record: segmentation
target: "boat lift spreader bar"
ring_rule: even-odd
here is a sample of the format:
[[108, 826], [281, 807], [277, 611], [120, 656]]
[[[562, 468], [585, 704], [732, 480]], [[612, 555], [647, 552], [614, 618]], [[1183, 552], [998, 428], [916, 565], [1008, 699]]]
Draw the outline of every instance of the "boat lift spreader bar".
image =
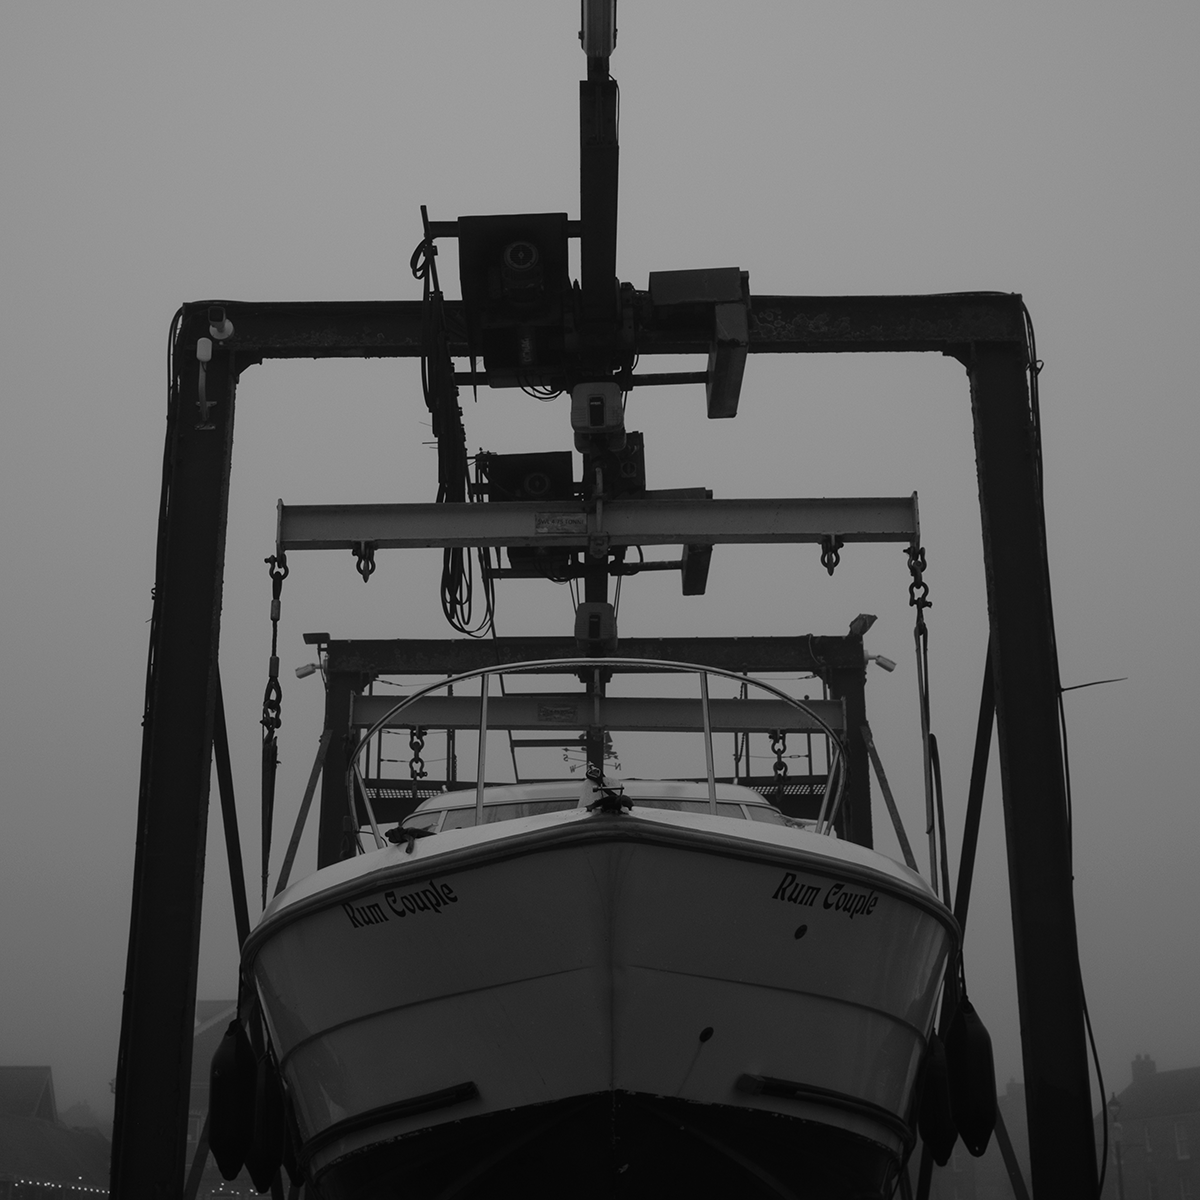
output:
[[[620, 637], [619, 652], [623, 659], [654, 659], [685, 662], [742, 674], [817, 673], [831, 685], [835, 698], [844, 694], [841, 675], [861, 676], [865, 668], [861, 635], [834, 636], [814, 635], [721, 637]], [[461, 674], [491, 666], [508, 666], [531, 661], [576, 657], [580, 652], [574, 637], [500, 636], [493, 639], [336, 639], [314, 642], [324, 646], [326, 675], [372, 678], [381, 675], [437, 675]], [[639, 670], [620, 664], [605, 664], [616, 673]], [[560, 669], [548, 665], [545, 673]]]
[[[596, 722], [592, 704], [599, 701], [599, 725], [617, 731], [692, 732], [699, 728], [703, 714], [700, 699], [684, 697], [594, 697], [580, 692], [509, 694], [489, 697], [486, 715], [487, 728], [515, 730], [551, 729], [585, 729]], [[839, 731], [845, 726], [842, 700], [805, 700], [803, 705], [814, 711], [819, 720], [780, 700], [711, 698], [708, 703], [712, 732], [749, 732], [775, 730], [824, 733], [822, 723]], [[481, 724], [481, 699], [474, 695], [421, 697], [384, 724], [386, 728], [476, 729]], [[351, 722], [354, 727], [372, 727], [397, 706], [394, 695], [354, 695]]]
[[728, 500], [622, 499], [590, 508], [581, 502], [492, 502], [476, 504], [426, 503], [345, 505], [286, 505], [278, 504], [277, 552], [326, 549], [526, 546], [600, 548], [641, 545], [685, 545], [731, 543], [820, 543], [831, 537], [842, 542], [919, 542], [917, 494], [905, 497], [846, 499], [740, 499]]

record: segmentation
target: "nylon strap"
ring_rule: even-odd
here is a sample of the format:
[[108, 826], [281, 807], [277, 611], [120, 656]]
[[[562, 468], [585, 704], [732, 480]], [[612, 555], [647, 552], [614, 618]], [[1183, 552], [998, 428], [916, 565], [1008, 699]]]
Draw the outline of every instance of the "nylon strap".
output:
[[219, 794], [224, 828], [236, 929], [239, 947], [244, 944], [249, 934], [248, 903], [233, 784], [227, 728], [220, 677], [218, 672], [215, 697], [213, 742]]
[[965, 825], [957, 886], [954, 903], [954, 915], [960, 926], [965, 932], [981, 818], [981, 808], [990, 752], [995, 712], [995, 694], [991, 643], [989, 638], [983, 682], [973, 761], [969, 785]]

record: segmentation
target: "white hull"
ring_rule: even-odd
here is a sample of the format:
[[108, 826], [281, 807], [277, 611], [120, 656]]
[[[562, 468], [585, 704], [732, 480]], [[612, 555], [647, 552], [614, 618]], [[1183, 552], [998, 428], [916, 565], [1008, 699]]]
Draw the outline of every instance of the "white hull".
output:
[[915, 1082], [947, 956], [955, 939], [952, 920], [916, 876], [873, 852], [795, 829], [669, 811], [608, 816], [577, 810], [445, 833], [330, 867], [284, 893], [246, 947], [313, 1174], [362, 1148], [451, 1122], [599, 1093], [618, 1092], [773, 1113], [830, 1126], [867, 1140], [896, 1161], [905, 1153]]

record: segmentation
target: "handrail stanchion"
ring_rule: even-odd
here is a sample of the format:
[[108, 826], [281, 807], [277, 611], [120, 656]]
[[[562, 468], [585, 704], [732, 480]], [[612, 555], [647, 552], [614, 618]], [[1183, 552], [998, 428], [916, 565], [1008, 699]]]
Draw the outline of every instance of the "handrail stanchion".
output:
[[481, 677], [481, 696], [479, 738], [477, 761], [476, 818], [476, 827], [483, 825], [483, 802], [485, 782], [486, 750], [489, 685], [490, 674], [484, 673]]
[[701, 702], [710, 815], [716, 816], [717, 812], [717, 801], [713, 754], [708, 682], [707, 672], [700, 672], [700, 680]]

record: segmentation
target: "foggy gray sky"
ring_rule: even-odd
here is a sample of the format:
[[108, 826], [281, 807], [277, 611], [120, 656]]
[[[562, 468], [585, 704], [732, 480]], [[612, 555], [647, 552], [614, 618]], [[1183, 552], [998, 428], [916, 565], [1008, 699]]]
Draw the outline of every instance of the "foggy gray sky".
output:
[[[182, 301], [418, 298], [407, 267], [424, 201], [436, 219], [486, 212], [578, 211], [577, 81], [583, 72], [576, 2], [56, 4], [15, 0], [0, 11], [0, 360], [3, 364], [0, 793], [0, 1063], [52, 1063], [59, 1097], [108, 1107], [118, 1033], [132, 867], [142, 696], [165, 405], [165, 347], [170, 316]], [[886, 293], [992, 290], [1023, 292], [1036, 322], [1042, 373], [1049, 536], [1064, 683], [1127, 675], [1129, 681], [1069, 694], [1078, 910], [1084, 976], [1108, 1085], [1123, 1087], [1134, 1052], [1149, 1052], [1163, 1069], [1200, 1063], [1196, 781], [1198, 412], [1196, 407], [1198, 6], [1182, 1], [829, 3], [621, 0], [614, 73], [622, 86], [620, 276], [644, 288], [649, 270], [738, 264], [757, 293]], [[919, 494], [931, 588], [933, 721], [945, 759], [953, 847], [959, 838], [987, 633], [966, 374], [955, 361], [929, 356], [751, 358], [737, 421], [707, 423], [700, 388], [634, 393], [629, 424], [645, 431], [651, 487], [708, 485], [720, 496]], [[252, 367], [239, 388], [222, 659], [249, 872], [257, 855], [257, 718], [265, 677], [274, 503], [433, 499], [436, 467], [415, 362], [295, 363]], [[717, 548], [707, 597], [683, 601], [667, 576], [628, 581], [620, 614], [623, 633], [840, 633], [858, 611], [880, 614], [867, 646], [903, 664], [868, 683], [873, 727], [915, 841], [922, 807], [907, 576], [899, 547], [850, 547], [831, 581], [813, 548]], [[296, 556], [283, 596], [284, 727], [279, 823], [289, 826], [319, 737], [321, 683], [290, 676], [311, 655], [299, 636], [443, 636], [434, 556], [389, 554], [365, 588], [348, 555]], [[1021, 1074], [999, 793], [989, 791], [966, 959], [969, 988], [995, 1039], [999, 1083]], [[468, 445], [502, 451], [569, 447], [566, 406], [498, 392], [465, 403]], [[200, 996], [232, 995], [236, 960], [222, 846], [211, 837]], [[509, 583], [498, 595], [500, 633], [567, 632], [567, 592]], [[442, 278], [457, 295], [453, 246], [445, 248]]]

